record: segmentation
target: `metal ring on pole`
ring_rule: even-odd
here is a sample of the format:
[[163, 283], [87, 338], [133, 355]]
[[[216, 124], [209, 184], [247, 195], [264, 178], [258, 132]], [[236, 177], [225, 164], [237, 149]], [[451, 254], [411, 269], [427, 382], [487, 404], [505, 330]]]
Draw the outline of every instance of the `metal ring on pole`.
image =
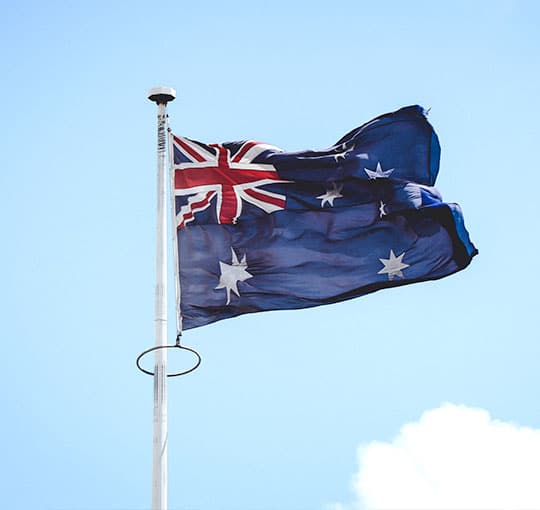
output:
[[136, 363], [137, 367], [144, 373], [149, 375], [154, 376], [154, 372], [152, 372], [143, 368], [140, 363], [141, 359], [146, 355], [154, 351], [162, 349], [173, 349], [177, 348], [181, 350], [185, 350], [190, 352], [196, 356], [197, 360], [194, 366], [189, 369], [174, 373], [166, 374], [167, 377], [175, 377], [185, 375], [194, 371], [200, 366], [202, 359], [199, 353], [195, 349], [188, 347], [180, 345], [180, 336], [178, 336], [175, 345], [168, 345], [156, 346], [146, 350], [140, 354], [137, 358]]

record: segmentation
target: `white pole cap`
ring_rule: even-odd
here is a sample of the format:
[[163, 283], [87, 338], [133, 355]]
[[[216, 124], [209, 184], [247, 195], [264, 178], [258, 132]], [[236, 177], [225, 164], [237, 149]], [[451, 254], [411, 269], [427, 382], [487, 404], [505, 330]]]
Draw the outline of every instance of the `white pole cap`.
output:
[[171, 101], [173, 101], [176, 97], [176, 91], [174, 88], [161, 86], [159, 87], [155, 87], [151, 88], [148, 92], [148, 99], [158, 104], [166, 104]]

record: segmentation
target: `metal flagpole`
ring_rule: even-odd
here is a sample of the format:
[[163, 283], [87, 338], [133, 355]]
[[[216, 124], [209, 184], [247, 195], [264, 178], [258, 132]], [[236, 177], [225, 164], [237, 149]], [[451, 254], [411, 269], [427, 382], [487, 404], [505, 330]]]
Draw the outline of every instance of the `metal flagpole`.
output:
[[[166, 153], [167, 133], [167, 116], [166, 109], [167, 103], [175, 99], [177, 93], [173, 88], [165, 87], [157, 87], [151, 89], [148, 94], [148, 99], [156, 103], [158, 107], [157, 120], [157, 228], [156, 261], [155, 312], [155, 346], [160, 347], [167, 345], [167, 203]], [[152, 510], [167, 510], [168, 479], [167, 444], [168, 437], [167, 422], [167, 348], [155, 350], [154, 369], [154, 401], [153, 424], [153, 471]]]

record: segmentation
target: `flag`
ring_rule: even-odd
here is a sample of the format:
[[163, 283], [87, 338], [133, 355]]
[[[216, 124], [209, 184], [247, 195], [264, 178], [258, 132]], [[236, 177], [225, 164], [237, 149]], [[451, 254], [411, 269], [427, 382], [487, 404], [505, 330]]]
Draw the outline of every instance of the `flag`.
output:
[[470, 240], [458, 205], [444, 202], [434, 185], [439, 168], [440, 148], [437, 136], [420, 106], [410, 106], [378, 117], [350, 132], [328, 149], [287, 152], [268, 144], [252, 141], [207, 144], [171, 134], [173, 157], [174, 195], [183, 329], [190, 329], [242, 314], [270, 310], [306, 308], [346, 300], [378, 290], [416, 282], [439, 279], [465, 268], [477, 252]]

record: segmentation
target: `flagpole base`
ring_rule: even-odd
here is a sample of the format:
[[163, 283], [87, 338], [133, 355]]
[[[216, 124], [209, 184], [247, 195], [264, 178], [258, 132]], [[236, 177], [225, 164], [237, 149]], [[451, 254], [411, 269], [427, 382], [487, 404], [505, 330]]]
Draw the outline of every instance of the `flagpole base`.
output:
[[141, 361], [143, 357], [152, 352], [162, 349], [178, 349], [188, 351], [195, 355], [196, 361], [194, 365], [190, 368], [182, 371], [166, 374], [167, 377], [175, 377], [185, 375], [190, 373], [196, 370], [200, 366], [202, 359], [199, 353], [195, 349], [188, 347], [180, 345], [180, 336], [178, 336], [175, 345], [162, 345], [153, 347], [142, 352], [137, 358], [136, 362], [137, 368], [147, 375], [154, 376], [154, 372], [147, 370], [141, 366]]

